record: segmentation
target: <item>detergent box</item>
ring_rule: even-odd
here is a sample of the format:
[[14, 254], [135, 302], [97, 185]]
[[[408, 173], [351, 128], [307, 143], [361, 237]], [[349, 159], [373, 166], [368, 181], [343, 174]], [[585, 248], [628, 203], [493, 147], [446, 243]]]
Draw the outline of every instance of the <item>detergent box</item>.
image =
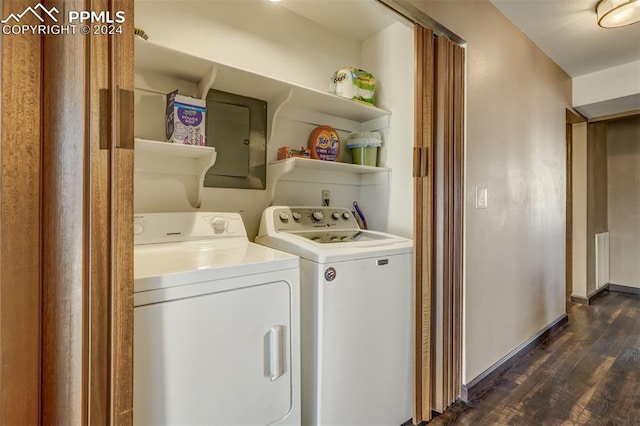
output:
[[181, 95], [180, 96], [177, 90], [166, 95], [166, 137], [168, 142], [191, 145], [204, 146], [205, 140], [206, 101]]

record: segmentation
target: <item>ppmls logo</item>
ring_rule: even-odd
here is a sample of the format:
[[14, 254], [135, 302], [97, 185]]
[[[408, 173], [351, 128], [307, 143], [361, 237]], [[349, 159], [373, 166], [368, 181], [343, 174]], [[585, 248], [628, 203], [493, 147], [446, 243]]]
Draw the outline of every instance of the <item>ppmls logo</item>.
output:
[[[48, 9], [38, 2], [35, 6], [26, 8], [20, 13], [12, 13], [0, 21], [2, 25], [2, 34], [8, 35], [39, 34], [74, 34], [79, 33], [84, 35], [89, 34], [104, 35], [123, 34], [122, 25], [125, 21], [125, 11], [89, 11], [83, 10], [79, 11], [69, 10], [66, 23], [59, 23], [59, 10], [55, 7]], [[22, 23], [21, 21], [33, 15], [40, 23], [36, 25]]]
[[16, 14], [12, 13], [0, 22], [3, 24], [10, 24], [12, 20], [16, 23], [19, 23], [22, 18], [27, 14], [30, 13], [36, 17], [41, 23], [45, 23], [45, 19], [35, 9], [39, 9], [55, 23], [59, 22], [57, 18], [54, 14], [58, 14], [59, 10], [55, 7], [53, 7], [49, 10], [40, 3], [39, 3], [32, 7], [27, 7], [22, 13]]

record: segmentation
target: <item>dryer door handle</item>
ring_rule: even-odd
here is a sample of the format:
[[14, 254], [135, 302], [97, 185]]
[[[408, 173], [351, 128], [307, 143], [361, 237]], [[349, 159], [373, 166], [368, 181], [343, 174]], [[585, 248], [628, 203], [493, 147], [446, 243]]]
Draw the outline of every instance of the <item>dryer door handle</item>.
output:
[[267, 356], [268, 376], [271, 381], [275, 381], [284, 374], [284, 326], [280, 325], [273, 325], [268, 332], [268, 343]]

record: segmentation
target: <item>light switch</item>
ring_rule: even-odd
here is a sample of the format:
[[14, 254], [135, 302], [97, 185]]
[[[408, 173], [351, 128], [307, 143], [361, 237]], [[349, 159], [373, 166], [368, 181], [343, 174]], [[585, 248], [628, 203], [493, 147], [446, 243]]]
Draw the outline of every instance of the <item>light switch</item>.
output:
[[476, 187], [476, 209], [486, 209], [488, 206], [488, 191], [486, 187]]

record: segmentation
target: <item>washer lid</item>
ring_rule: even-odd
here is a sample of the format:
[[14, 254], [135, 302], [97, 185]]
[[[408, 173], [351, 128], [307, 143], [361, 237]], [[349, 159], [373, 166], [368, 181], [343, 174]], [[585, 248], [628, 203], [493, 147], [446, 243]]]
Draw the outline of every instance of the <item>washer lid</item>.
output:
[[[413, 242], [403, 237], [374, 231], [350, 230], [352, 231], [320, 231], [291, 233], [287, 232], [279, 232], [269, 235], [260, 236], [256, 239], [257, 243], [293, 254], [318, 263], [337, 262], [384, 256], [412, 253], [413, 249]], [[341, 240], [334, 240], [337, 236]]]
[[[387, 235], [358, 229], [342, 230], [330, 231], [322, 230], [314, 231], [290, 232], [289, 234], [302, 238], [310, 240], [315, 243], [322, 244], [338, 244], [359, 243], [358, 246], [382, 245], [397, 241], [397, 238], [391, 235]], [[362, 244], [371, 242], [373, 244]]]
[[140, 245], [134, 247], [134, 292], [138, 292], [247, 275], [251, 275], [279, 270], [298, 268], [298, 257], [239, 239], [228, 240], [208, 240], [171, 243]]

